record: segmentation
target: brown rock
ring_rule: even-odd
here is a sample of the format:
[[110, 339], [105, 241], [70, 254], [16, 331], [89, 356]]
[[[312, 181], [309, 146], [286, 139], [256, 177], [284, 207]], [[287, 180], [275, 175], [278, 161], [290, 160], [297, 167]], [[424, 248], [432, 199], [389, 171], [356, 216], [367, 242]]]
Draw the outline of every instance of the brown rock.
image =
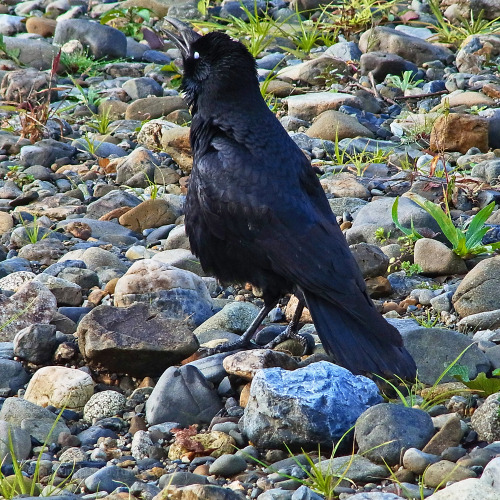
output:
[[8, 213], [4, 212], [0, 212], [0, 235], [2, 235], [12, 229], [14, 225], [12, 216]]
[[[290, 298], [286, 306], [284, 311], [287, 321], [291, 321], [294, 315], [297, 306], [299, 302], [298, 298], [294, 295], [290, 297]], [[300, 320], [301, 323], [313, 323], [312, 318], [307, 308], [304, 308]]]
[[109, 294], [114, 294], [116, 285], [119, 279], [118, 277], [111, 279], [105, 286], [104, 290]]
[[250, 382], [245, 385], [241, 391], [240, 396], [239, 402], [240, 406], [244, 408], [247, 406], [250, 393], [251, 384]]
[[227, 373], [236, 375], [246, 380], [252, 380], [257, 370], [274, 367], [280, 367], [284, 369], [291, 370], [298, 368], [297, 362], [290, 356], [282, 352], [275, 351], [268, 349], [254, 349], [247, 351], [241, 351], [226, 357], [223, 361], [223, 366]]
[[128, 105], [125, 114], [125, 119], [130, 120], [142, 120], [159, 118], [179, 109], [187, 109], [187, 105], [182, 97], [174, 96], [156, 97], [152, 96], [144, 98], [137, 99]]
[[424, 481], [427, 487], [435, 488], [448, 481], [460, 481], [469, 478], [474, 478], [478, 476], [471, 470], [467, 468], [446, 460], [443, 460], [429, 466], [424, 475]]
[[[495, 101], [489, 97], [480, 92], [467, 91], [454, 94], [450, 96], [443, 98], [443, 102], [446, 99], [450, 108], [462, 106], [470, 107], [473, 106], [495, 106]], [[473, 115], [466, 115], [469, 116], [475, 116]]]
[[76, 222], [71, 222], [65, 226], [66, 231], [73, 235], [74, 237], [86, 240], [92, 235], [91, 227], [87, 224], [82, 222], [74, 221]]
[[371, 298], [379, 298], [387, 296], [392, 293], [392, 287], [389, 281], [386, 277], [382, 276], [371, 278], [366, 279], [365, 281], [368, 293]]
[[355, 96], [348, 94], [324, 92], [314, 92], [309, 94], [290, 96], [285, 101], [288, 107], [288, 113], [290, 116], [305, 120], [310, 121], [324, 111], [331, 109], [337, 109], [343, 105], [351, 105], [355, 107], [362, 108], [362, 100]]
[[487, 83], [489, 84], [485, 84], [482, 88], [482, 92], [487, 96], [493, 99], [500, 99], [500, 85], [491, 83]]
[[167, 201], [161, 198], [157, 198], [144, 201], [137, 206], [129, 210], [119, 218], [120, 224], [130, 229], [139, 233], [146, 229], [160, 227], [164, 225], [171, 224], [175, 222], [177, 215], [171, 208]]
[[[95, 305], [97, 305], [101, 302], [103, 298], [107, 296], [108, 294], [105, 290], [95, 289], [90, 292], [87, 298], [88, 301]], [[119, 278], [115, 278], [116, 281]]]
[[336, 139], [340, 140], [346, 138], [353, 138], [359, 136], [373, 138], [373, 133], [364, 126], [354, 117], [338, 111], [332, 110], [327, 110], [320, 114], [315, 120], [310, 128], [306, 131], [306, 135], [326, 140], [335, 141]]
[[351, 174], [342, 172], [338, 174], [332, 175], [326, 178], [321, 179], [321, 185], [326, 193], [332, 194], [336, 197], [350, 197], [364, 199], [369, 199], [370, 194], [367, 188], [357, 180], [355, 176]]
[[119, 207], [115, 209], [114, 209], [100, 217], [99, 216], [99, 220], [106, 221], [110, 221], [114, 219], [118, 219], [123, 215], [127, 213], [133, 207]]
[[45, 38], [52, 37], [54, 34], [57, 22], [55, 20], [44, 17], [38, 17], [34, 16], [30, 17], [26, 20], [26, 29], [28, 33], [37, 34]]
[[287, 97], [291, 95], [297, 95], [303, 93], [302, 91], [298, 90], [295, 86], [290, 83], [276, 79], [270, 81], [267, 86], [265, 93], [269, 95], [273, 95], [276, 97], [283, 98]]
[[235, 441], [231, 436], [225, 433], [217, 431], [212, 431], [208, 433], [194, 435], [189, 437], [190, 440], [200, 443], [205, 451], [193, 452], [187, 449], [179, 442], [175, 442], [169, 447], [168, 459], [175, 460], [187, 455], [191, 455], [193, 458], [197, 456], [206, 456], [208, 450], [213, 450], [209, 455], [216, 458], [224, 454], [232, 454], [235, 450]]
[[488, 150], [488, 134], [489, 122], [484, 118], [474, 115], [454, 113], [440, 116], [434, 123], [431, 134], [431, 139], [430, 148], [434, 151], [458, 151], [464, 154], [472, 147], [476, 147], [484, 152]]
[[325, 76], [326, 71], [337, 70], [339, 74], [345, 74], [347, 71], [347, 65], [343, 60], [327, 55], [321, 55], [323, 56], [308, 60], [299, 64], [285, 67], [278, 71], [278, 78], [282, 80], [302, 82], [312, 85], [323, 85], [325, 82]]
[[184, 172], [189, 173], [192, 168], [192, 159], [189, 136], [190, 132], [189, 127], [173, 127], [171, 123], [160, 120], [153, 120], [143, 125], [138, 135], [137, 142], [152, 150], [162, 150], [169, 154]]
[[140, 416], [135, 415], [131, 418], [130, 422], [130, 426], [129, 431], [133, 436], [137, 431], [142, 430], [147, 430], [147, 426], [144, 418]]
[[440, 455], [446, 448], [458, 446], [463, 436], [463, 432], [459, 418], [455, 416], [449, 419], [444, 425], [432, 438], [423, 449], [422, 452], [438, 455]]

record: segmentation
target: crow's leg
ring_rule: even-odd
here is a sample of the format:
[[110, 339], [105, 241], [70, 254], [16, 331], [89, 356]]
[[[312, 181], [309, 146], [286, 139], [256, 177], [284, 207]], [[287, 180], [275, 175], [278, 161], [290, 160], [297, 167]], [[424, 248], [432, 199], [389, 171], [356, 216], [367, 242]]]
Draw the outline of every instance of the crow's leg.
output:
[[213, 348], [203, 349], [207, 356], [223, 352], [226, 352], [243, 348], [249, 346], [251, 340], [257, 329], [269, 313], [276, 305], [277, 301], [274, 304], [263, 306], [259, 313], [247, 329], [238, 340], [221, 344]]
[[302, 315], [303, 310], [305, 306], [305, 300], [301, 297], [296, 308], [293, 316], [291, 321], [283, 332], [265, 346], [267, 348], [271, 349], [275, 347], [286, 340], [291, 339], [297, 340], [304, 348], [304, 354], [311, 348], [306, 338], [298, 334], [300, 319]]

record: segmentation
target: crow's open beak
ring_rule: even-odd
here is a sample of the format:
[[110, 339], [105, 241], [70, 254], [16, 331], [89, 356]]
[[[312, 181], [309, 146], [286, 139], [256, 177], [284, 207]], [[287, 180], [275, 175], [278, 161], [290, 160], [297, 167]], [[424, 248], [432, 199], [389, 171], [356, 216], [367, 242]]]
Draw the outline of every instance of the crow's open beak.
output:
[[175, 18], [169, 17], [164, 17], [165, 20], [176, 28], [178, 32], [178, 34], [173, 33], [169, 30], [163, 29], [167, 36], [179, 49], [183, 57], [189, 57], [191, 44], [202, 36], [192, 30], [190, 26], [183, 22]]

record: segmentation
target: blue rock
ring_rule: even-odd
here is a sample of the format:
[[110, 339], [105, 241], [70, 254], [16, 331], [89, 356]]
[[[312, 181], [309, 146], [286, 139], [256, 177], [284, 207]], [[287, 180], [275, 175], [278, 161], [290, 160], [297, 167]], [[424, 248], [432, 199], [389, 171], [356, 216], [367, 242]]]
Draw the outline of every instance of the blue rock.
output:
[[81, 446], [91, 446], [97, 443], [98, 439], [101, 437], [109, 437], [114, 439], [118, 439], [118, 435], [112, 430], [103, 428], [99, 426], [92, 426], [87, 429], [81, 432], [77, 435], [81, 442]]
[[29, 376], [20, 362], [9, 359], [2, 359], [0, 361], [0, 387], [5, 388], [10, 388], [10, 394], [13, 395], [29, 381]]
[[30, 261], [26, 259], [18, 257], [12, 257], [0, 263], [0, 278], [12, 273], [20, 271], [32, 271]]
[[252, 382], [248, 404], [245, 409], [242, 426], [249, 440], [257, 447], [282, 447], [284, 442], [289, 446], [309, 446], [313, 443], [329, 444], [341, 437], [346, 431], [352, 427], [356, 420], [365, 410], [381, 401], [381, 397], [374, 382], [363, 376], [356, 376], [344, 368], [325, 361], [321, 361], [294, 371], [287, 371], [280, 368], [260, 369]]
[[280, 53], [271, 53], [257, 60], [256, 63], [258, 68], [272, 70], [284, 59], [285, 55]]
[[142, 61], [149, 62], [157, 64], [163, 64], [163, 65], [171, 63], [171, 59], [166, 53], [155, 50], [146, 50], [142, 55]]
[[425, 93], [429, 93], [442, 91], [446, 89], [444, 80], [434, 80], [432, 81], [424, 84], [422, 88], [422, 92]]
[[131, 486], [136, 480], [135, 474], [131, 470], [118, 467], [113, 465], [114, 466], [105, 467], [85, 479], [85, 487], [91, 492], [101, 491], [111, 492], [118, 488], [125, 486]]

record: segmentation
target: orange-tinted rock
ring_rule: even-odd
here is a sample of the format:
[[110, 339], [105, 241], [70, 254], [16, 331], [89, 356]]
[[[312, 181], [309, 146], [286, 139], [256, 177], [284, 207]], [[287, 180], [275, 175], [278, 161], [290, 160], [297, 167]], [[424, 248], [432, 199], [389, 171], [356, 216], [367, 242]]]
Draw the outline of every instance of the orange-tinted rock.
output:
[[437, 152], [442, 151], [457, 151], [465, 154], [470, 148], [475, 147], [486, 153], [488, 149], [488, 121], [484, 118], [474, 115], [454, 113], [440, 116], [434, 123], [431, 135], [430, 149]]
[[54, 34], [57, 22], [55, 20], [43, 17], [29, 17], [26, 22], [26, 29], [28, 33], [37, 34], [45, 38], [54, 36]]

